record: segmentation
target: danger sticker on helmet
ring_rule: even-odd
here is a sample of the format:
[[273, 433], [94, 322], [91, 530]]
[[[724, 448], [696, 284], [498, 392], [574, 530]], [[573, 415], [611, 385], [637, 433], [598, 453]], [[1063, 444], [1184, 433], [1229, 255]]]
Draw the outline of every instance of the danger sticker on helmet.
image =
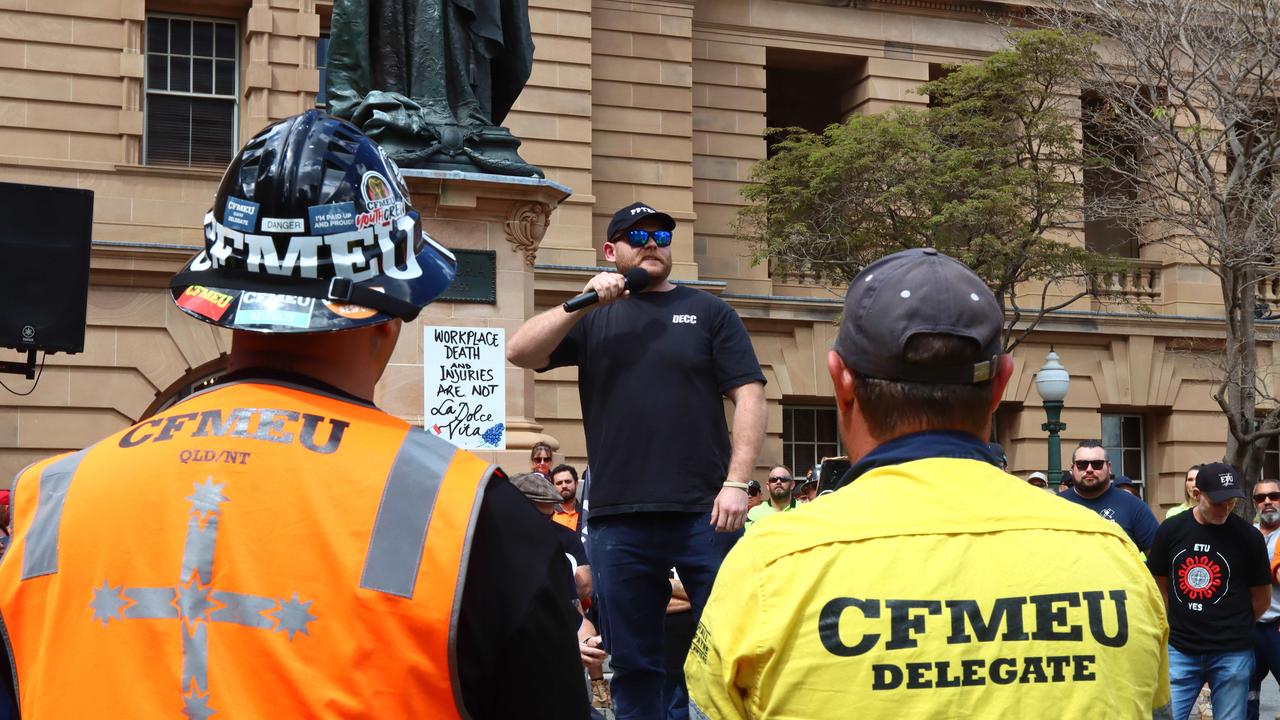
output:
[[366, 210], [356, 216], [356, 228], [359, 229], [370, 226], [387, 224], [405, 214], [405, 203], [397, 198], [393, 185], [386, 177], [375, 171], [364, 172], [361, 182], [361, 195]]
[[302, 233], [306, 231], [305, 220], [301, 218], [271, 218], [263, 217], [261, 223], [261, 231], [275, 233]]
[[356, 217], [355, 206], [352, 201], [309, 207], [308, 214], [312, 233], [324, 234], [355, 231], [356, 227]]
[[199, 285], [191, 285], [178, 298], [176, 302], [179, 306], [197, 314], [215, 321], [220, 320], [229, 307], [233, 299], [230, 295], [224, 294]]
[[311, 313], [315, 300], [311, 298], [273, 293], [249, 292], [242, 293], [237, 309], [234, 324], [238, 326], [283, 326], [301, 328], [309, 328], [311, 323]]
[[247, 232], [254, 232], [257, 228], [256, 221], [260, 204], [232, 196], [228, 196], [224, 208], [223, 224], [233, 228]]

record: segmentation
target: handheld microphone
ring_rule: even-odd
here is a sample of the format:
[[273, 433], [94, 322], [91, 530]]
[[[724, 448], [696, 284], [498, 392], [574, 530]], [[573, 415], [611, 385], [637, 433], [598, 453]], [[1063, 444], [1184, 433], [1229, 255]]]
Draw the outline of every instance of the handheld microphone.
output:
[[[625, 289], [633, 293], [643, 291], [650, 283], [651, 277], [647, 271], [640, 267], [634, 267], [625, 274]], [[594, 290], [590, 290], [578, 295], [563, 303], [564, 310], [571, 313], [597, 303], [599, 299], [598, 293]]]

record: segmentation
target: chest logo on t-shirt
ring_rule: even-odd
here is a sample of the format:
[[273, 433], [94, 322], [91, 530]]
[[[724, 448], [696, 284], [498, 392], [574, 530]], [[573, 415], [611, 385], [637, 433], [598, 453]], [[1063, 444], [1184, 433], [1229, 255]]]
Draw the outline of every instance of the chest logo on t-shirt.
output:
[[697, 316], [688, 314], [674, 314], [672, 318], [672, 324], [689, 324], [693, 325], [697, 323]]
[[1212, 550], [1208, 544], [1196, 543], [1191, 550], [1184, 550], [1174, 557], [1175, 581], [1173, 589], [1176, 597], [1179, 601], [1187, 603], [1188, 608], [1195, 611], [1203, 610], [1203, 604], [1216, 604], [1224, 596], [1229, 585], [1230, 573], [1230, 566], [1221, 554]]
[[1115, 522], [1117, 518], [1117, 513], [1113, 508], [1107, 507], [1098, 511], [1098, 514], [1103, 518]]

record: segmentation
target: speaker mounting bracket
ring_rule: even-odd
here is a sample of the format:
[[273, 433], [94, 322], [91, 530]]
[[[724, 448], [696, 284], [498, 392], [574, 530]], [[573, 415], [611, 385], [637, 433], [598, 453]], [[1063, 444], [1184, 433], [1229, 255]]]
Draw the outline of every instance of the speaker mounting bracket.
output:
[[0, 373], [10, 373], [22, 375], [28, 379], [34, 379], [36, 375], [36, 349], [27, 350], [27, 360], [24, 362], [0, 362]]

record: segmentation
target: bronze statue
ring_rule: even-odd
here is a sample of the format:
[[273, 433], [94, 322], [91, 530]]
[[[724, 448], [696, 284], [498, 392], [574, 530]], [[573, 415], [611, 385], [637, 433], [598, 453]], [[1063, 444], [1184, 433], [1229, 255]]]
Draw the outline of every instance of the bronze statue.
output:
[[530, 76], [533, 54], [527, 0], [334, 0], [327, 68], [326, 107], [331, 114], [351, 121], [377, 140], [398, 164], [409, 167], [543, 177], [542, 170], [523, 161], [516, 152], [520, 142], [500, 125]]

